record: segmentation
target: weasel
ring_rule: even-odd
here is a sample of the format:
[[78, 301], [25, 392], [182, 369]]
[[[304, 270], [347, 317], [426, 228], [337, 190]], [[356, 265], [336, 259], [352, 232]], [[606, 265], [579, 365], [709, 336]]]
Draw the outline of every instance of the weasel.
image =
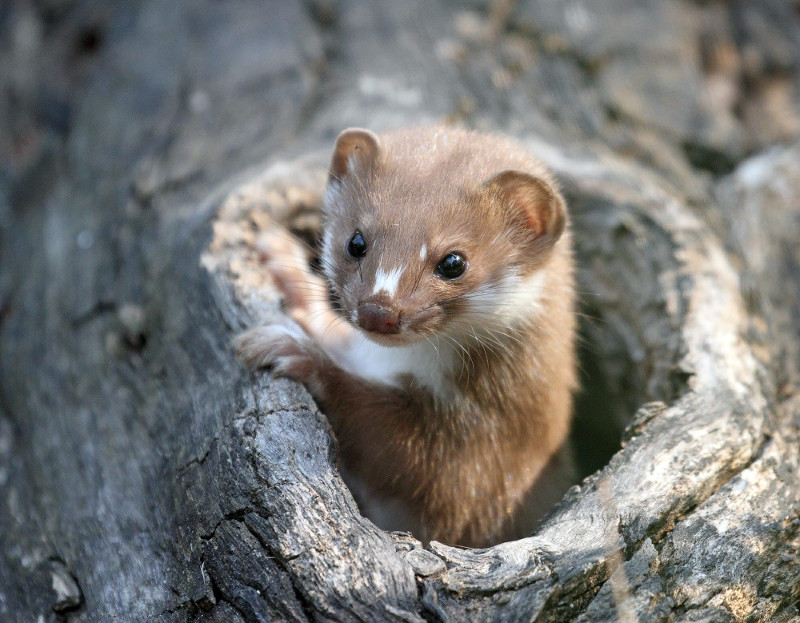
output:
[[279, 233], [268, 234], [267, 267], [283, 292], [293, 321], [250, 329], [235, 340], [239, 354], [249, 366], [264, 366], [305, 385], [328, 418], [338, 440], [340, 470], [365, 515], [384, 529], [410, 531], [422, 539], [478, 547], [530, 534], [541, 517], [574, 481], [568, 442], [573, 391], [576, 386], [573, 264], [565, 203], [547, 169], [518, 144], [502, 136], [442, 127], [403, 129], [378, 135], [366, 129], [347, 129], [336, 138], [323, 205], [322, 270], [330, 286], [308, 270], [304, 249]]

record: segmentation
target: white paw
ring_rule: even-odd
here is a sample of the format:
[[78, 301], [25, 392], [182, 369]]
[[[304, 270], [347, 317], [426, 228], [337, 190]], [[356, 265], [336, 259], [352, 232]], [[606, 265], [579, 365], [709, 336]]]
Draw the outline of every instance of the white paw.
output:
[[251, 329], [237, 336], [233, 341], [233, 345], [238, 355], [248, 367], [256, 368], [261, 367], [270, 367], [276, 372], [287, 376], [296, 377], [301, 368], [309, 362], [314, 345], [308, 336], [298, 326], [287, 324], [272, 324]]

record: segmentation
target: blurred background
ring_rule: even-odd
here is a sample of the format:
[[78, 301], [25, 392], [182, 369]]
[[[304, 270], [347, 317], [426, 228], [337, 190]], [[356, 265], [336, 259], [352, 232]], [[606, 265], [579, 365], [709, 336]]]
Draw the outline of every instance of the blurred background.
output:
[[[0, 6], [0, 163], [3, 179], [4, 210], [8, 210], [8, 188], [49, 152], [68, 142], [93, 141], [94, 154], [110, 148], [117, 154], [154, 151], [165, 142], [176, 143], [167, 157], [187, 159], [181, 173], [190, 177], [218, 156], [210, 144], [251, 157], [259, 155], [258, 144], [271, 146], [309, 133], [308, 123], [331, 134], [348, 123], [378, 127], [441, 119], [516, 133], [533, 132], [560, 140], [598, 140], [616, 151], [646, 161], [685, 183], [697, 169], [715, 175], [727, 173], [746, 155], [800, 133], [800, 4], [794, 0], [691, 1], [687, 0], [489, 0], [376, 2], [335, 0], [210, 1], [4, 0]], [[127, 128], [126, 121], [148, 127]], [[175, 141], [175, 133], [191, 137]]]

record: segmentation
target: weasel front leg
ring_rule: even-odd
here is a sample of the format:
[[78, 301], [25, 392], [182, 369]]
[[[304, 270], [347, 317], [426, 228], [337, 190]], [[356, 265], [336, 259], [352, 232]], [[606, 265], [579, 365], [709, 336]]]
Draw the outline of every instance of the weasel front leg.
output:
[[306, 385], [318, 402], [323, 402], [327, 392], [323, 380], [326, 374], [340, 369], [333, 358], [344, 349], [355, 331], [331, 306], [325, 281], [309, 269], [307, 251], [291, 233], [276, 225], [260, 234], [255, 244], [264, 261], [264, 266], [283, 295], [287, 314], [296, 324], [288, 320], [248, 330], [235, 338], [234, 345], [239, 356], [249, 367], [271, 367], [276, 374], [287, 377]]
[[329, 349], [339, 349], [354, 331], [330, 304], [328, 288], [324, 280], [308, 268], [308, 254], [303, 246], [287, 231], [277, 227], [261, 234], [257, 241], [257, 247], [265, 261], [265, 268], [270, 274], [279, 290], [283, 293], [288, 315], [294, 320], [311, 336], [321, 344]]

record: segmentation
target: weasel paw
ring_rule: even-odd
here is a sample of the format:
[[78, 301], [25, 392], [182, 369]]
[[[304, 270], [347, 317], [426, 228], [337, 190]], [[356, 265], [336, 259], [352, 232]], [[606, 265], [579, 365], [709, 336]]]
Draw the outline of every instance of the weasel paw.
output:
[[308, 336], [297, 327], [280, 324], [276, 324], [253, 328], [239, 335], [232, 341], [237, 355], [250, 368], [269, 367], [277, 374], [302, 381], [309, 374], [313, 359], [312, 354], [314, 346]]

